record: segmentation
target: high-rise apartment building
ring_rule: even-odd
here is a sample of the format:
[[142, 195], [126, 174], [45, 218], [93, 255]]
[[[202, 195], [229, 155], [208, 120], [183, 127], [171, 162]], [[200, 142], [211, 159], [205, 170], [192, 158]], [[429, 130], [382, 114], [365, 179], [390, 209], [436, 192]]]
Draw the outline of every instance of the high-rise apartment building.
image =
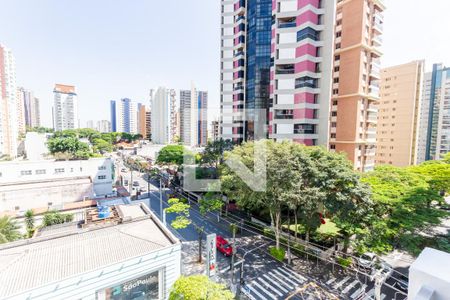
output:
[[53, 123], [55, 131], [60, 131], [70, 129], [76, 129], [80, 128], [80, 125], [78, 109], [78, 100], [77, 95], [75, 90], [75, 86], [66, 85], [60, 84], [56, 84], [54, 90]]
[[17, 116], [17, 98], [16, 75], [15, 59], [11, 50], [0, 44], [0, 157], [4, 155], [8, 155], [11, 157], [17, 157], [17, 151], [18, 127]]
[[355, 169], [362, 171], [369, 171], [374, 168], [376, 148], [377, 103], [379, 99], [380, 73], [380, 63], [383, 26], [383, 12], [385, 8], [382, 0], [338, 0], [336, 10], [334, 49], [333, 80], [331, 103], [330, 126], [330, 149], [340, 152], [345, 152], [354, 165]]
[[23, 134], [26, 133], [25, 108], [25, 90], [22, 88], [18, 87], [17, 89], [16, 96], [17, 101], [16, 99], [17, 129], [19, 134]]
[[94, 126], [94, 121], [92, 120], [88, 120], [86, 123], [86, 128], [92, 129], [96, 129], [95, 124]]
[[376, 161], [376, 165], [389, 164], [397, 166], [407, 166], [417, 164], [418, 158], [418, 141], [422, 90], [424, 71], [424, 61], [414, 61], [412, 62], [387, 68], [381, 70], [380, 100], [378, 107], [377, 142]]
[[40, 114], [39, 99], [35, 97], [33, 92], [22, 87], [18, 87], [17, 92], [17, 102], [18, 118], [20, 118], [19, 122], [19, 126], [21, 127], [23, 122], [23, 128], [30, 127], [40, 127]]
[[112, 100], [110, 102], [110, 113], [111, 131], [113, 132], [117, 132], [117, 128], [116, 111], [116, 101]]
[[111, 132], [111, 123], [107, 120], [101, 120], [97, 122], [97, 126], [96, 129], [101, 133], [107, 133]]
[[178, 132], [176, 96], [175, 90], [162, 87], [160, 87], [156, 90], [150, 90], [151, 116], [151, 126], [152, 142], [159, 144], [170, 144], [174, 142]]
[[191, 90], [180, 90], [180, 138], [182, 143], [186, 145], [193, 146], [205, 145], [207, 142], [207, 109], [208, 93], [203, 91], [198, 91], [192, 83]]
[[279, 141], [287, 139], [308, 145], [328, 145], [333, 56], [334, 24], [336, 9], [335, 1], [304, 0], [280, 1], [255, 0], [239, 1], [230, 1], [222, 0], [221, 92], [221, 136], [225, 139], [232, 139], [237, 142], [264, 137], [268, 137]]
[[213, 141], [219, 140], [220, 138], [220, 122], [216, 120], [213, 120], [211, 124], [211, 129], [209, 133], [209, 138]]
[[424, 77], [424, 81], [422, 102], [420, 118], [419, 143], [419, 162], [430, 160], [436, 160], [441, 159], [442, 155], [450, 152], [450, 68], [446, 68], [441, 64], [434, 64], [432, 72], [426, 73]]
[[111, 109], [111, 121], [112, 127], [114, 132], [124, 132], [134, 134], [138, 134], [138, 115], [136, 103], [131, 100], [132, 99], [124, 98], [118, 101], [111, 101], [110, 107]]
[[150, 139], [151, 117], [150, 118], [151, 113], [149, 107], [141, 104], [138, 104], [138, 130], [139, 134], [141, 134], [144, 139]]

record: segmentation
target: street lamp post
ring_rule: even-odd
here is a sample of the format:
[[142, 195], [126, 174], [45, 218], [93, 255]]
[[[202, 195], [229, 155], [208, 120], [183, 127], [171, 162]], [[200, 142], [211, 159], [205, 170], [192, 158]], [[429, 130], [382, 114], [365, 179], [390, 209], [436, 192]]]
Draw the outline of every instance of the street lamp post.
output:
[[160, 180], [159, 193], [160, 191], [160, 210], [161, 218], [162, 220], [163, 212], [163, 204], [162, 200], [163, 202], [162, 197], [162, 178], [161, 174], [159, 174]]

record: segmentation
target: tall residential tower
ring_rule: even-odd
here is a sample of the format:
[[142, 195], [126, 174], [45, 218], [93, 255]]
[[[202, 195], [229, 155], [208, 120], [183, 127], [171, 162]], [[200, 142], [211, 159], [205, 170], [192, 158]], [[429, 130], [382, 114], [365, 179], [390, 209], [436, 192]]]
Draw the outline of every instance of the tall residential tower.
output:
[[381, 72], [381, 96], [378, 108], [377, 141], [376, 164], [390, 164], [396, 166], [407, 166], [417, 164], [418, 158], [418, 139], [422, 90], [424, 71], [424, 61], [415, 61], [383, 69]]
[[123, 132], [133, 134], [138, 134], [138, 115], [136, 103], [131, 100], [132, 99], [124, 98], [118, 101], [111, 101], [110, 107], [111, 109], [111, 125], [114, 132]]
[[208, 93], [204, 91], [198, 91], [192, 83], [191, 90], [180, 90], [180, 134], [181, 142], [186, 145], [193, 146], [206, 145], [207, 141], [207, 109]]
[[8, 155], [13, 158], [17, 156], [18, 123], [17, 118], [17, 98], [16, 75], [16, 71], [15, 60], [11, 50], [0, 44], [0, 157], [4, 155]]
[[333, 82], [331, 102], [330, 127], [330, 149], [340, 152], [345, 152], [347, 156], [353, 163], [356, 170], [365, 171], [373, 170], [375, 163], [376, 144], [377, 106], [380, 96], [379, 88], [380, 84], [380, 63], [383, 26], [383, 12], [385, 8], [382, 0], [338, 0], [336, 10], [333, 75]]
[[178, 124], [177, 119], [176, 92], [172, 89], [168, 89], [164, 87], [160, 87], [156, 90], [150, 90], [151, 114], [151, 126], [152, 142], [159, 144], [169, 144], [174, 143], [178, 132], [177, 128]]
[[66, 85], [60, 84], [56, 84], [54, 90], [53, 122], [55, 131], [60, 131], [70, 129], [76, 129], [80, 128], [80, 125], [78, 109], [78, 100], [77, 95], [75, 91], [75, 86]]
[[450, 152], [450, 68], [446, 68], [441, 64], [434, 64], [432, 72], [425, 73], [421, 112], [420, 116], [421, 122], [419, 134], [419, 162], [430, 160], [436, 160], [441, 159], [442, 155]]

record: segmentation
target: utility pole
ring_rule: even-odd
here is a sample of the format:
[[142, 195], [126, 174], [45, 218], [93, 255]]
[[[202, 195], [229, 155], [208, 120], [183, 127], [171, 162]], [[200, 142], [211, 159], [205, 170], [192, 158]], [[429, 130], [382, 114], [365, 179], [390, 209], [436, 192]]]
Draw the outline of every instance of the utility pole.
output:
[[163, 207], [162, 192], [162, 178], [161, 174], [159, 174], [160, 182], [159, 190], [160, 196], [160, 208], [161, 218], [162, 220], [163, 212]]
[[231, 266], [231, 270], [232, 282], [233, 284], [235, 282], [234, 273], [235, 255], [236, 251], [235, 237], [237, 229], [238, 228], [236, 224], [232, 223], [234, 224], [231, 224], [232, 232], [233, 236], [232, 249]]

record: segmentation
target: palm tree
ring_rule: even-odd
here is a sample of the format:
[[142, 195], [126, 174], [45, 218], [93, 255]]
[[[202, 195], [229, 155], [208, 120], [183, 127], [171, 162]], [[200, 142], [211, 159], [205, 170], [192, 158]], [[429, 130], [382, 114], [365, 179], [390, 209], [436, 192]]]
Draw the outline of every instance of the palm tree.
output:
[[28, 235], [28, 237], [31, 237], [33, 235], [34, 231], [34, 225], [35, 221], [34, 218], [34, 214], [33, 210], [30, 209], [25, 212], [25, 222]]
[[21, 235], [19, 231], [19, 227], [16, 222], [16, 221], [11, 218], [7, 216], [5, 216], [0, 218], [0, 244], [10, 242], [21, 238]]

